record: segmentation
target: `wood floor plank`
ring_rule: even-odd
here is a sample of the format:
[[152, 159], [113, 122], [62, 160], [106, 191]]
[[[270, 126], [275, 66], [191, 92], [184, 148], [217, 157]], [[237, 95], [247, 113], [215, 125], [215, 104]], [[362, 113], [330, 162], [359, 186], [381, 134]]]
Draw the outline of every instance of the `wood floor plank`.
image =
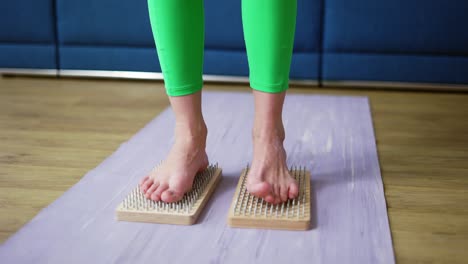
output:
[[[4, 241], [44, 207], [52, 202], [141, 128], [169, 104], [161, 82], [40, 78], [2, 78], [0, 80], [0, 241]], [[447, 93], [415, 92], [297, 87], [292, 87], [289, 92], [294, 93], [368, 96], [371, 104], [379, 154], [395, 251], [398, 263], [464, 263], [468, 256], [468, 206], [468, 119], [468, 93]], [[249, 91], [248, 85], [226, 84], [207, 84], [205, 90]]]

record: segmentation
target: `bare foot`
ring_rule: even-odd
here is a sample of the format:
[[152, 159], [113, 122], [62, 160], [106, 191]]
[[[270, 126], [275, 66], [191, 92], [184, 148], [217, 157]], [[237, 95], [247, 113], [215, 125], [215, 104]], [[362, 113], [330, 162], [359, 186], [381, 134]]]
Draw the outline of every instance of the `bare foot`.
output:
[[253, 138], [254, 152], [252, 164], [247, 177], [247, 190], [253, 195], [262, 198], [269, 203], [276, 204], [292, 199], [296, 198], [298, 194], [298, 185], [295, 179], [289, 173], [286, 162], [286, 153], [283, 146], [283, 142], [285, 137], [284, 129], [282, 125], [278, 128], [274, 129], [254, 129]]
[[209, 164], [207, 155], [205, 151], [207, 131], [205, 124], [203, 123], [198, 125], [198, 129], [189, 128], [185, 125], [181, 124], [176, 125], [176, 140], [166, 159], [156, 168], [141, 180], [140, 187], [147, 198], [156, 201], [162, 201], [170, 203], [179, 201], [183, 196], [187, 192], [191, 189], [196, 173], [205, 170]]

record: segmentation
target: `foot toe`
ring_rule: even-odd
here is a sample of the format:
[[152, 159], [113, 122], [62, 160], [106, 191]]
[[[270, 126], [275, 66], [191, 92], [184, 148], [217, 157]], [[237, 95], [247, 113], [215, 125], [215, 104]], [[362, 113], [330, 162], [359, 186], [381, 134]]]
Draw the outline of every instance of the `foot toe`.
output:
[[165, 183], [161, 183], [156, 190], [156, 192], [155, 190], [151, 196], [151, 199], [155, 201], [157, 201], [161, 200], [161, 195], [164, 191], [168, 189], [168, 185]]
[[271, 203], [273, 204], [275, 201], [275, 199], [273, 195], [270, 194], [268, 195], [264, 198], [266, 202]]
[[251, 194], [260, 198], [262, 198], [268, 195], [271, 191], [271, 186], [266, 182], [258, 182], [256, 183], [248, 184], [247, 187], [247, 189]]
[[144, 193], [146, 193], [146, 192], [150, 187], [153, 183], [153, 179], [152, 178], [148, 178], [142, 185], [141, 187], [141, 191]]
[[159, 186], [159, 182], [157, 182], [155, 181], [145, 193], [145, 197], [148, 198], [150, 198], [152, 194], [157, 188]]
[[144, 177], [140, 180], [140, 181], [139, 185], [142, 186], [146, 181], [147, 180], [149, 179], [149, 175], [148, 175]]
[[291, 199], [293, 199], [297, 197], [298, 195], [299, 190], [298, 185], [296, 182], [292, 182], [294, 183], [289, 184], [288, 197]]
[[176, 191], [172, 189], [167, 189], [167, 190], [163, 192], [160, 199], [167, 203], [171, 203], [179, 201], [183, 196], [184, 193], [182, 192]]
[[281, 202], [286, 202], [288, 199], [288, 185], [284, 185], [280, 187], [280, 194], [279, 198], [281, 199]]
[[276, 205], [282, 203], [281, 197], [280, 196], [276, 196], [278, 197], [275, 197], [275, 201], [274, 204]]
[[275, 199], [280, 199], [281, 188], [279, 184], [273, 184], [273, 192]]

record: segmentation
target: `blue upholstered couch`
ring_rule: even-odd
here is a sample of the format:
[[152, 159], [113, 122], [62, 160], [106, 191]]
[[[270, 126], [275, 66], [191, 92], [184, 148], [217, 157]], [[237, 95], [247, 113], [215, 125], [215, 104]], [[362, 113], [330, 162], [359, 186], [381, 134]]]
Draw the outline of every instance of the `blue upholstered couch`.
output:
[[[399, 0], [387, 1], [365, 0], [298, 0], [298, 15], [291, 78], [301, 80], [317, 80], [325, 84], [331, 81], [379, 81], [454, 84], [468, 84], [468, 0]], [[0, 11], [0, 68], [78, 70], [90, 70], [160, 72], [159, 66], [149, 23], [146, 0], [134, 1], [110, 0], [16, 0], [4, 2]], [[204, 69], [205, 74], [220, 75], [247, 76], [248, 72], [241, 22], [240, 0], [205, 0], [206, 47]]]

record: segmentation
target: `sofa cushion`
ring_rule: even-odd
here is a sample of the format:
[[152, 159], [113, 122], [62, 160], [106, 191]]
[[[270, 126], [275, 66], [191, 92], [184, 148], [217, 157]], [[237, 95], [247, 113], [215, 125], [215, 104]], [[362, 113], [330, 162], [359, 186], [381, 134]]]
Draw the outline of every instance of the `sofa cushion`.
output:
[[[77, 1], [57, 0], [59, 42], [66, 45], [86, 44], [114, 46], [154, 46], [153, 35], [152, 37], [147, 7], [147, 1], [83, 0]], [[205, 0], [205, 48], [214, 50], [219, 49], [245, 49], [242, 26], [241, 13], [241, 1], [237, 0]], [[317, 51], [319, 47], [321, 0], [298, 0], [298, 12], [295, 45], [295, 51], [305, 52], [310, 51]]]
[[55, 42], [55, 24], [53, 8], [53, 0], [16, 0], [12, 1], [3, 1], [0, 10], [0, 43], [47, 43], [51, 44]]
[[[152, 47], [129, 47], [107, 46], [72, 46], [63, 46], [60, 50], [60, 64], [62, 69], [89, 70], [133, 71], [154, 72], [161, 72], [157, 59], [156, 52]], [[246, 54], [244, 51], [229, 50], [214, 50], [206, 49], [204, 56], [204, 74], [219, 75], [248, 76], [248, 68]], [[317, 79], [318, 67], [318, 55], [310, 53], [295, 53], [292, 59], [291, 74], [291, 78], [296, 79]]]
[[[205, 46], [210, 49], [245, 49], [242, 25], [241, 8], [241, 0], [227, 0], [223, 1], [215, 0], [205, 0]], [[298, 0], [298, 5], [294, 52], [315, 52], [319, 50], [321, 30], [321, 26], [320, 21], [322, 0]]]
[[56, 49], [55, 45], [51, 44], [18, 43], [0, 43], [0, 68], [15, 68], [38, 69], [57, 69], [56, 60]]
[[468, 1], [458, 0], [443, 1], [439, 0], [400, 0], [386, 1], [364, 0], [325, 0], [324, 27], [324, 50], [335, 52], [391, 53], [445, 55], [468, 55], [468, 18], [467, 14], [468, 6]]
[[[141, 71], [160, 71], [150, 25], [147, 7], [147, 1], [89, 0], [75, 1], [57, 0], [60, 64], [61, 69]], [[248, 75], [248, 71], [243, 34], [241, 16], [241, 0], [205, 0], [205, 50], [204, 73], [243, 76]], [[318, 55], [320, 35], [320, 16], [321, 0], [298, 0], [298, 14], [295, 47], [291, 70], [291, 78], [318, 79]]]
[[87, 45], [91, 44], [96, 45], [145, 46], [154, 45], [151, 30], [147, 8], [147, 1], [86, 0], [75, 1], [61, 0], [57, 0], [57, 19], [59, 44], [72, 45], [80, 44]]
[[355, 53], [334, 53], [328, 52], [323, 55], [323, 80], [366, 81], [412, 82], [419, 83], [460, 84], [468, 84], [468, 57], [458, 56], [444, 56], [418, 55], [404, 54], [400, 55], [396, 54], [379, 54], [375, 53], [371, 54]]

